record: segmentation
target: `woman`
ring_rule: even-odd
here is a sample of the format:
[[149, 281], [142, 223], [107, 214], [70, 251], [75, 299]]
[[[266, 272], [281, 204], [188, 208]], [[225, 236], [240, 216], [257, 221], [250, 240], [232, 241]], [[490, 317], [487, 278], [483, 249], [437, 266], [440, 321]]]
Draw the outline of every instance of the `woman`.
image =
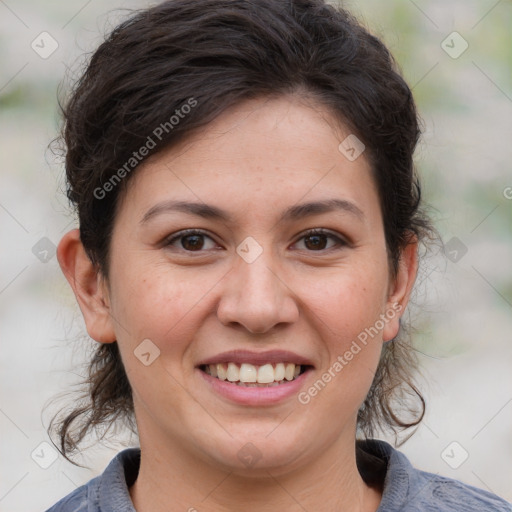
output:
[[[510, 510], [510, 506], [497, 496], [450, 479], [414, 469], [405, 456], [386, 443], [371, 438], [378, 426], [406, 430], [420, 423], [425, 405], [410, 376], [416, 362], [400, 325], [416, 278], [419, 245], [435, 233], [421, 207], [419, 183], [411, 159], [420, 133], [413, 97], [384, 45], [347, 13], [317, 0], [274, 1], [175, 0], [144, 10], [116, 28], [94, 54], [64, 110], [68, 195], [79, 215], [79, 229], [65, 234], [58, 247], [58, 261], [77, 298], [90, 336], [100, 344], [90, 368], [90, 402], [57, 423], [62, 454], [69, 456], [90, 429], [121, 419], [135, 423], [141, 446], [121, 451], [102, 474], [54, 505], [49, 511], [281, 511]], [[405, 398], [413, 393], [418, 403], [403, 411]]]

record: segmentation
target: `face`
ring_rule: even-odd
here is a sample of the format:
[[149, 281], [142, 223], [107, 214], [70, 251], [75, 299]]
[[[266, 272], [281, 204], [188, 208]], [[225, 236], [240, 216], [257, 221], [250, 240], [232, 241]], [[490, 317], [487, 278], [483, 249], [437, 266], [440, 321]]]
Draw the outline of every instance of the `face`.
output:
[[[149, 159], [137, 169], [119, 203], [111, 241], [109, 282], [103, 286], [109, 317], [102, 333], [94, 333], [99, 342], [116, 338], [132, 388], [141, 446], [164, 446], [215, 465], [244, 472], [249, 460], [259, 460], [258, 467], [278, 469], [304, 465], [337, 443], [354, 443], [357, 412], [371, 385], [384, 340], [390, 340], [398, 330], [399, 302], [405, 307], [408, 283], [391, 277], [378, 196], [364, 153], [352, 162], [337, 148], [349, 132], [337, 128], [333, 118], [318, 106], [293, 97], [248, 101], [226, 112], [188, 140]], [[282, 364], [301, 364], [301, 374], [292, 381], [282, 378]], [[240, 385], [229, 382], [239, 380], [239, 367], [245, 380], [279, 380], [279, 384]], [[221, 381], [222, 369], [206, 374], [207, 364], [221, 363], [229, 376]], [[324, 207], [303, 207], [310, 203], [322, 203]], [[177, 208], [176, 202], [195, 204]]]

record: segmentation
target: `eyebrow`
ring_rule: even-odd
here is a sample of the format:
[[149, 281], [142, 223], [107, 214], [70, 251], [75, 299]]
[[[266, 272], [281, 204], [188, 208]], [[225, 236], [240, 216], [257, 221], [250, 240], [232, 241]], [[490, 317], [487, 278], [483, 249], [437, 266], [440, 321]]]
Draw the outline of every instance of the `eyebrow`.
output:
[[[207, 219], [222, 221], [228, 223], [233, 222], [231, 215], [227, 212], [215, 206], [203, 203], [169, 200], [157, 204], [150, 208], [144, 215], [140, 222], [142, 224], [146, 223], [152, 218], [164, 213], [175, 212], [180, 212], [195, 215]], [[291, 206], [284, 211], [279, 220], [280, 221], [291, 221], [315, 215], [337, 211], [342, 211], [350, 214], [356, 217], [360, 220], [364, 220], [364, 213], [357, 205], [347, 200], [333, 198], [333, 199], [311, 202]]]

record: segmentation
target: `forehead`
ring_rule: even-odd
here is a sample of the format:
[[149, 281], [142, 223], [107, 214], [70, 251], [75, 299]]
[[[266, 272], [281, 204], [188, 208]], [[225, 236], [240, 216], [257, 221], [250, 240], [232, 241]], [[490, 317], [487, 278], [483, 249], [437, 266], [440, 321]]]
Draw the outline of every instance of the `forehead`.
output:
[[122, 201], [129, 203], [132, 214], [142, 217], [157, 203], [167, 200], [190, 201], [212, 204], [236, 215], [250, 213], [257, 216], [272, 216], [275, 210], [301, 202], [310, 202], [326, 199], [338, 199], [352, 202], [369, 215], [378, 205], [378, 196], [364, 152], [353, 161], [338, 147], [350, 133], [323, 107], [296, 97], [282, 97], [274, 99], [249, 100], [226, 111], [209, 124], [192, 134], [181, 143], [161, 151], [140, 165], [128, 185]]

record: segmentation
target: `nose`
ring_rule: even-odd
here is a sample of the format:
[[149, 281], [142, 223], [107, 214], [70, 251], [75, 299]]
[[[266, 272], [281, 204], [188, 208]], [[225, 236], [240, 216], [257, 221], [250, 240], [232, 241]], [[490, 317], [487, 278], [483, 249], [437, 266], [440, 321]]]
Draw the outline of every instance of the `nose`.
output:
[[287, 283], [283, 273], [275, 270], [278, 266], [272, 264], [271, 257], [264, 251], [255, 261], [248, 263], [241, 258], [236, 259], [232, 269], [224, 278], [224, 287], [217, 311], [218, 318], [225, 326], [242, 326], [251, 333], [263, 334], [269, 331], [279, 324], [289, 324], [297, 321], [299, 317], [299, 310], [291, 287], [292, 283]]

